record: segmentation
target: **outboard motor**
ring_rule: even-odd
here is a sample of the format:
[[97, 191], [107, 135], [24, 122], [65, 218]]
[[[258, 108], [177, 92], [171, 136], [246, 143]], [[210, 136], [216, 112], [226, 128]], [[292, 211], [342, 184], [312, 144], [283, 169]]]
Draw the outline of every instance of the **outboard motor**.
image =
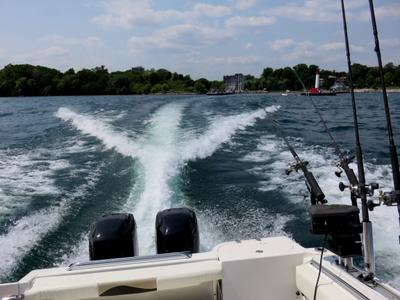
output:
[[137, 243], [137, 238], [136, 225], [134, 217], [132, 214], [124, 213], [117, 213], [103, 216], [91, 226], [89, 237], [89, 246], [90, 260], [96, 260], [116, 258], [138, 256]]
[[159, 254], [163, 253], [178, 252], [190, 251], [191, 253], [195, 253], [199, 252], [199, 233], [196, 215], [193, 210], [186, 208], [171, 208], [159, 212], [156, 217], [156, 237], [157, 253]]

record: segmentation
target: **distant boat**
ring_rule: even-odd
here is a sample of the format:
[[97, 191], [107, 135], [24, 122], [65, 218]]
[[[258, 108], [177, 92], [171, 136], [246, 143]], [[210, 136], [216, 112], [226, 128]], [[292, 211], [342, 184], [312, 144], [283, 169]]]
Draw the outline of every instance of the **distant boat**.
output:
[[337, 94], [347, 94], [351, 92], [348, 90], [343, 90], [339, 91], [331, 91]]
[[335, 92], [319, 92], [315, 93], [311, 92], [304, 92], [300, 94], [303, 96], [335, 96], [338, 94]]
[[226, 95], [231, 95], [235, 93], [233, 92], [210, 92], [205, 95], [213, 96]]

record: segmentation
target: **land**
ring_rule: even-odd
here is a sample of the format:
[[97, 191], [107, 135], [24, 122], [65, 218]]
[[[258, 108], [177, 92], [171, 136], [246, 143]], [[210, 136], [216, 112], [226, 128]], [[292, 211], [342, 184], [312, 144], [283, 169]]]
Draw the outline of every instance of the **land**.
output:
[[[216, 80], [211, 81], [204, 78], [193, 80], [189, 75], [185, 75], [163, 69], [152, 69], [148, 70], [142, 67], [136, 67], [123, 71], [109, 72], [104, 66], [76, 71], [72, 68], [64, 72], [51, 68], [26, 64], [16, 65], [9, 64], [0, 70], [0, 97], [19, 96], [47, 96], [70, 95], [119, 95], [142, 94], [204, 94], [211, 90], [216, 91], [223, 91], [225, 87], [225, 82]], [[259, 77], [247, 75], [243, 90], [253, 93], [262, 93], [269, 91], [302, 90], [302, 86], [293, 69], [297, 72], [307, 88], [314, 85], [316, 70], [319, 66], [313, 65], [299, 64], [295, 66], [275, 69], [268, 67], [264, 68]], [[377, 67], [372, 67], [359, 64], [353, 64], [353, 80], [358, 92], [368, 92], [375, 91], [380, 85], [379, 73]], [[389, 92], [400, 92], [400, 66], [395, 66], [392, 62], [384, 66], [385, 80]], [[322, 89], [328, 89], [335, 83], [339, 82], [344, 86], [348, 85], [347, 73], [321, 69], [321, 85]]]
[[[355, 92], [360, 93], [371, 93], [382, 92], [382, 89], [377, 89], [366, 88], [362, 89], [355, 89]], [[387, 93], [398, 93], [400, 92], [400, 88], [387, 88]]]

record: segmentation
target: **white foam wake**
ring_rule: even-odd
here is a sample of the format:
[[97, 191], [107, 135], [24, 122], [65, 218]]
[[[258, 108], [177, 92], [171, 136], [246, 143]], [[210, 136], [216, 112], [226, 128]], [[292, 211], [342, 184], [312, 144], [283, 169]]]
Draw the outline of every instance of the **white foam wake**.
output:
[[59, 203], [48, 208], [40, 210], [24, 217], [15, 222], [15, 223], [6, 234], [0, 236], [0, 258], [2, 262], [0, 265], [0, 274], [8, 274], [20, 259], [27, 253], [49, 232], [55, 229], [60, 223], [64, 214], [68, 211], [70, 202], [71, 200], [84, 194], [88, 188], [94, 184], [96, 180], [93, 174], [88, 180], [87, 184], [81, 187], [75, 192], [65, 197], [63, 197]]
[[105, 147], [109, 149], [114, 148], [120, 153], [127, 156], [135, 157], [140, 150], [137, 144], [130, 139], [123, 133], [114, 131], [109, 124], [105, 122], [88, 115], [80, 114], [76, 113], [68, 108], [60, 107], [56, 113], [56, 116], [65, 121], [69, 121], [78, 129], [83, 133], [90, 135], [97, 138], [102, 141]]
[[199, 137], [185, 143], [182, 155], [182, 161], [202, 159], [211, 155], [223, 144], [229, 141], [234, 134], [239, 130], [241, 130], [248, 126], [253, 126], [258, 119], [263, 119], [270, 113], [276, 112], [281, 106], [272, 105], [264, 109], [260, 109], [255, 111], [227, 117], [217, 118], [213, 121], [207, 131]]
[[263, 208], [257, 207], [258, 208], [251, 207], [251, 201], [245, 207], [241, 207], [241, 216], [232, 216], [231, 212], [219, 210], [211, 210], [209, 209], [197, 212], [198, 222], [199, 223], [202, 251], [209, 251], [217, 245], [223, 242], [235, 240], [240, 240], [261, 238], [275, 236], [292, 236], [283, 230], [286, 224], [294, 218], [288, 215], [277, 213], [273, 213]]
[[[249, 126], [253, 126], [257, 120], [267, 117], [268, 113], [272, 113], [278, 110], [279, 106], [272, 106], [247, 113], [215, 119], [210, 122], [209, 129], [202, 134], [187, 141], [181, 138], [187, 136], [180, 127], [184, 105], [180, 103], [171, 103], [162, 107], [146, 122], [149, 126], [145, 135], [136, 141], [129, 140], [123, 133], [116, 132], [107, 124], [90, 116], [78, 114], [68, 109], [60, 108], [56, 115], [64, 120], [69, 121], [78, 129], [87, 134], [94, 136], [110, 148], [114, 149], [122, 154], [135, 158], [138, 164], [136, 171], [138, 175], [138, 179], [134, 186], [130, 197], [125, 205], [125, 209], [133, 211], [138, 225], [139, 245], [140, 254], [148, 254], [153, 251], [154, 243], [154, 220], [158, 211], [172, 206], [171, 197], [176, 191], [171, 186], [171, 181], [179, 172], [183, 164], [189, 160], [201, 159], [210, 156], [225, 143], [229, 141], [233, 135]], [[81, 250], [77, 250], [77, 257], [82, 255]], [[126, 143], [133, 146], [132, 148], [122, 145]], [[85, 128], [85, 124], [89, 124], [89, 128]], [[77, 247], [77, 249], [84, 249], [84, 247]], [[101, 133], [97, 128], [102, 128]]]
[[[149, 126], [146, 137], [141, 146], [143, 152], [137, 157], [141, 166], [140, 171], [142, 187], [136, 185], [132, 192], [130, 201], [126, 205], [132, 209], [131, 203], [134, 202], [134, 215], [138, 225], [139, 249], [141, 253], [148, 253], [154, 245], [154, 223], [157, 212], [171, 206], [170, 199], [173, 192], [169, 184], [170, 179], [174, 177], [178, 172], [179, 150], [179, 127], [182, 116], [183, 105], [173, 103], [164, 106], [155, 113], [149, 122]], [[132, 198], [139, 194], [140, 195], [138, 200]], [[138, 194], [138, 188], [142, 190]]]
[[[293, 160], [293, 159], [285, 144], [277, 137], [272, 135], [262, 137], [256, 151], [247, 155], [244, 159], [259, 162], [258, 167], [251, 170], [264, 180], [260, 183], [260, 189], [264, 191], [274, 190], [278, 189], [287, 193], [290, 199], [295, 203], [300, 203], [303, 199], [302, 195], [307, 195], [308, 191], [300, 178], [302, 174], [292, 174], [289, 176], [284, 175], [287, 164]], [[400, 253], [398, 250], [398, 216], [397, 209], [393, 207], [380, 206], [370, 213], [370, 218], [373, 223], [374, 242], [375, 246], [378, 275], [394, 281], [398, 285], [400, 281]], [[348, 192], [340, 192], [338, 185], [340, 181], [347, 181], [346, 177], [338, 178], [334, 175], [335, 166], [337, 159], [332, 149], [321, 147], [309, 146], [297, 141], [295, 145], [296, 150], [300, 157], [307, 159], [310, 163], [310, 169], [314, 174], [318, 181], [329, 203], [350, 204], [350, 196]], [[392, 184], [390, 176], [386, 170], [390, 170], [390, 166], [384, 165], [376, 165], [370, 162], [366, 162], [365, 167], [366, 178], [367, 182], [379, 182], [381, 187], [386, 190], [390, 190]], [[357, 174], [357, 168], [355, 164], [351, 166]], [[305, 208], [309, 205], [307, 201]]]
[[13, 227], [9, 230], [7, 234], [0, 236], [0, 258], [2, 263], [0, 265], [0, 274], [8, 274], [19, 260], [27, 253], [31, 250], [33, 246], [37, 244], [46, 233], [50, 231], [58, 225], [62, 215], [66, 208], [67, 202], [65, 199], [58, 206], [54, 206], [48, 209], [41, 210], [31, 215], [22, 218], [17, 221]]
[[55, 185], [52, 177], [53, 171], [68, 167], [68, 162], [62, 159], [57, 159], [49, 160], [47, 151], [43, 149], [38, 149], [34, 151], [22, 153], [13, 153], [9, 150], [0, 151], [0, 215], [11, 215], [15, 209], [25, 208], [32, 201], [32, 196], [47, 195], [55, 196], [60, 192]]
[[[55, 171], [70, 167], [68, 161], [57, 158], [66, 152], [82, 151], [82, 147], [75, 144], [50, 152], [41, 148], [34, 151], [16, 155], [8, 154], [3, 157], [3, 162], [7, 163], [9, 177], [5, 181], [4, 190], [7, 194], [7, 201], [6, 206], [9, 210], [16, 207], [27, 206], [32, 199], [32, 196], [46, 195], [50, 195], [56, 199], [61, 199], [58, 203], [47, 208], [38, 210], [22, 217], [14, 222], [7, 230], [4, 234], [0, 235], [0, 259], [2, 262], [0, 265], [0, 279], [10, 273], [20, 259], [39, 243], [43, 236], [55, 229], [60, 223], [64, 214], [68, 211], [70, 200], [85, 193], [86, 189], [94, 183], [96, 172], [88, 177], [86, 185], [78, 187], [76, 191], [66, 196], [61, 197], [62, 191], [58, 189], [54, 182], [53, 176]], [[0, 178], [2, 174], [2, 170], [0, 167]]]

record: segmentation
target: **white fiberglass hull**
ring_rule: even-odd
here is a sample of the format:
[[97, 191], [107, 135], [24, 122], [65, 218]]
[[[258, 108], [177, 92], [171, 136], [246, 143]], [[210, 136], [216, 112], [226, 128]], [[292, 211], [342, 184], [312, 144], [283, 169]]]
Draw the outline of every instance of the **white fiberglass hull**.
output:
[[[312, 299], [318, 274], [320, 252], [313, 249], [307, 249], [285, 237], [276, 237], [258, 240], [238, 241], [220, 244], [211, 251], [197, 254], [173, 254], [80, 263], [65, 267], [32, 271], [18, 282], [0, 285], [0, 298], [9, 299], [45, 300], [102, 299], [208, 299], [252, 300], [265, 299]], [[316, 299], [400, 299], [400, 292], [388, 286], [377, 283], [373, 286], [359, 281], [356, 277], [336, 263], [335, 255], [325, 251], [321, 275]]]

